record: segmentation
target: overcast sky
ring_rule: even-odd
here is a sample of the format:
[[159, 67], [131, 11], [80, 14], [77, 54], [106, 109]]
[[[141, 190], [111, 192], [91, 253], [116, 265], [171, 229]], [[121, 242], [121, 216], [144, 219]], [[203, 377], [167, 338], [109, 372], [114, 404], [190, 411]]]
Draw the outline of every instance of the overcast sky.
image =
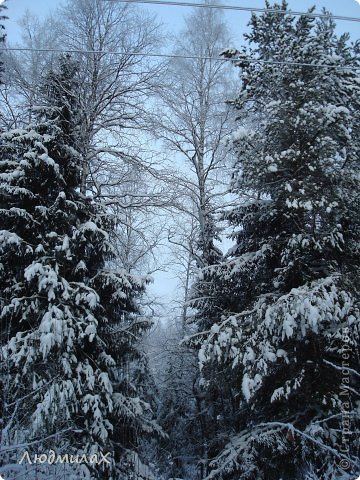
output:
[[[6, 13], [9, 18], [6, 25], [8, 40], [11, 44], [18, 40], [18, 31], [17, 21], [24, 15], [27, 10], [41, 17], [43, 17], [55, 7], [63, 3], [61, 0], [6, 0], [6, 4], [8, 8]], [[360, 17], [360, 0], [290, 0], [289, 3], [291, 9], [295, 11], [305, 11], [311, 6], [316, 5], [316, 10], [319, 11], [324, 7], [336, 15], [356, 17]], [[184, 14], [188, 13], [191, 9], [186, 7], [159, 5], [144, 5], [143, 8], [157, 14], [158, 18], [164, 25], [168, 32], [173, 32], [181, 28], [182, 18]], [[237, 46], [245, 29], [250, 16], [250, 12], [230, 11], [225, 12], [226, 17], [234, 36], [234, 46]], [[353, 39], [360, 39], [360, 23], [356, 22], [342, 21], [338, 21], [338, 28], [339, 32], [349, 31]], [[264, 8], [264, 0], [223, 0], [223, 4], [259, 8]], [[195, 2], [201, 2], [201, 0], [192, 0]]]

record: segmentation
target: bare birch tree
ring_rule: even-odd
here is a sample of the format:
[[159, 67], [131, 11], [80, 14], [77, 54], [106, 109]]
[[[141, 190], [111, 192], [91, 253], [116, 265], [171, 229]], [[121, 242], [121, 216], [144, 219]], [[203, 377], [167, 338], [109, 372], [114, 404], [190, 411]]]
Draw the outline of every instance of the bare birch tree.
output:
[[198, 233], [196, 241], [191, 245], [192, 255], [198, 266], [211, 263], [218, 254], [214, 241], [217, 235], [213, 217], [224, 202], [224, 194], [226, 187], [226, 170], [224, 139], [229, 133], [231, 126], [226, 100], [232, 88], [231, 74], [226, 63], [216, 59], [224, 47], [230, 43], [230, 37], [226, 25], [220, 13], [211, 9], [200, 8], [196, 10], [186, 18], [184, 30], [175, 39], [174, 54], [190, 58], [174, 58], [169, 62], [166, 77], [166, 85], [162, 86], [161, 96], [162, 104], [155, 112], [153, 127], [158, 138], [162, 138], [171, 156], [173, 167], [177, 170], [176, 181], [179, 201], [177, 206], [190, 217], [195, 218]]
[[58, 12], [64, 27], [60, 41], [66, 49], [85, 52], [75, 54], [75, 58], [79, 61], [81, 68], [83, 130], [80, 135], [83, 155], [83, 173], [82, 192], [91, 187], [91, 175], [105, 155], [120, 162], [131, 157], [133, 162], [138, 156], [132, 155], [131, 146], [137, 147], [142, 142], [139, 130], [145, 115], [145, 103], [157, 80], [160, 68], [145, 55], [159, 43], [159, 30], [154, 18], [142, 12], [133, 6], [116, 2], [97, 0], [71, 0]]
[[[172, 171], [168, 178], [168, 186], [177, 192], [174, 219], [169, 230], [168, 240], [174, 248], [174, 262], [180, 265], [181, 288], [179, 292], [179, 301], [182, 305], [178, 315], [172, 312], [173, 320], [179, 321], [177, 343], [194, 329], [189, 324], [195, 312], [188, 302], [202, 293], [195, 282], [198, 268], [215, 263], [222, 256], [216, 241], [220, 239], [217, 219], [219, 211], [225, 206], [227, 185], [227, 167], [225, 140], [230, 133], [232, 123], [226, 101], [232, 90], [232, 76], [226, 63], [216, 59], [230, 41], [230, 36], [221, 14], [213, 9], [198, 8], [185, 19], [185, 27], [174, 40], [174, 57], [168, 64], [164, 84], [161, 88], [159, 105], [154, 110], [154, 117], [151, 125], [157, 138], [162, 140], [170, 158]], [[175, 347], [168, 357], [169, 373], [168, 391], [164, 393], [164, 403], [170, 411], [179, 412], [171, 418], [171, 414], [161, 417], [160, 421], [171, 438], [167, 450], [173, 463], [170, 473], [174, 476], [190, 475], [204, 478], [208, 461], [208, 438], [209, 417], [200, 384], [196, 352], [191, 352], [183, 345]], [[187, 445], [181, 445], [181, 450], [171, 449], [171, 445], [181, 444], [182, 438], [178, 438], [180, 431], [186, 431]], [[176, 363], [176, 375], [171, 379], [171, 370]], [[181, 391], [182, 395], [171, 397], [173, 391]], [[187, 388], [182, 388], [185, 381]]]
[[[2, 125], [6, 128], [16, 128], [32, 122], [34, 107], [39, 105], [41, 96], [40, 87], [46, 75], [52, 68], [57, 59], [58, 54], [45, 50], [60, 48], [59, 41], [59, 34], [60, 26], [59, 22], [54, 16], [50, 15], [44, 20], [40, 20], [28, 10], [20, 21], [21, 33], [21, 41], [15, 44], [9, 44], [4, 56], [5, 69], [4, 76], [4, 84], [0, 89], [0, 103], [1, 107], [0, 120]], [[12, 49], [14, 48], [24, 49], [17, 51]]]

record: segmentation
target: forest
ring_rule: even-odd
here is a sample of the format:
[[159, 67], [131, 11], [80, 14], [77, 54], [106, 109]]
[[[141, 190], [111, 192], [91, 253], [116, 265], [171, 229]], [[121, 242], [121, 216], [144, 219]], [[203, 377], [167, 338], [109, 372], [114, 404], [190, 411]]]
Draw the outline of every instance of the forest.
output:
[[[360, 42], [337, 32], [336, 17], [326, 10], [291, 11], [286, 0], [265, 1], [264, 8], [248, 13], [249, 24], [241, 45], [234, 46], [221, 3], [204, 2], [188, 11], [182, 31], [169, 39], [156, 17], [135, 1], [65, 0], [44, 19], [28, 13], [21, 22], [21, 40], [15, 45], [6, 38], [8, 0], [0, 6], [0, 480], [346, 480], [355, 480], [360, 474], [360, 361]], [[173, 282], [176, 286], [173, 297], [161, 295]]]

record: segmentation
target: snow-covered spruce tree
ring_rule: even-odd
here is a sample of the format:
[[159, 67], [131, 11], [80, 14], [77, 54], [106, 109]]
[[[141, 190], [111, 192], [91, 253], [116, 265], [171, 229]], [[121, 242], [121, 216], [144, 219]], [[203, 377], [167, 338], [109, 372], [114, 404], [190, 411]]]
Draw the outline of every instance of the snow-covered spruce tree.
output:
[[[237, 154], [232, 179], [232, 191], [239, 196], [239, 205], [226, 216], [234, 229], [235, 244], [224, 262], [206, 270], [211, 274], [216, 295], [213, 302], [223, 311], [212, 328], [190, 339], [201, 346], [200, 357], [205, 373], [213, 369], [231, 373], [231, 387], [242, 386], [236, 393], [238, 414], [228, 435], [228, 443], [213, 461], [208, 479], [239, 480], [350, 479], [360, 474], [358, 437], [359, 367], [359, 264], [360, 205], [359, 192], [359, 126], [360, 98], [359, 61], [345, 35], [337, 38], [330, 16], [317, 21], [306, 15], [296, 20], [291, 14], [266, 13], [251, 19], [251, 33], [246, 37], [254, 46], [247, 54], [259, 59], [258, 63], [247, 62], [245, 54], [235, 51], [223, 52], [242, 69], [241, 93], [233, 103], [238, 112], [239, 128], [233, 138]], [[271, 8], [288, 9], [284, 2]], [[268, 61], [289, 63], [280, 65]]]
[[92, 465], [91, 478], [118, 479], [137, 478], [134, 464], [139, 434], [152, 432], [155, 428], [151, 419], [148, 404], [139, 398], [134, 384], [128, 380], [126, 364], [139, 356], [135, 346], [138, 339], [149, 323], [137, 318], [136, 298], [144, 289], [144, 280], [124, 272], [111, 269], [113, 252], [109, 237], [114, 224], [102, 206], [80, 192], [81, 176], [81, 160], [75, 148], [78, 127], [76, 122], [77, 100], [76, 66], [69, 57], [63, 57], [57, 71], [51, 73], [46, 84], [48, 105], [37, 112], [38, 122], [28, 129], [9, 131], [1, 136], [0, 185], [0, 201], [2, 224], [0, 235], [0, 282], [2, 294], [1, 329], [1, 346], [7, 369], [7, 382], [12, 388], [11, 403], [4, 409], [10, 419], [15, 405], [21, 405], [22, 430], [8, 436], [8, 446], [16, 448], [16, 444], [49, 438], [33, 446], [38, 453], [40, 448], [56, 448], [50, 436], [55, 435], [68, 445], [68, 453], [88, 455], [111, 452], [111, 464]]

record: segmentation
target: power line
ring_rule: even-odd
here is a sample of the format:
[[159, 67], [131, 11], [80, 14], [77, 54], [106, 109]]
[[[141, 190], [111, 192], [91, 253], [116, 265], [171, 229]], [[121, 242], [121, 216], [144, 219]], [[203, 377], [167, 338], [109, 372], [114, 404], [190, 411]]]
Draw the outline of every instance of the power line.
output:
[[[2, 50], [5, 51], [41, 52], [48, 53], [65, 53], [88, 54], [103, 54], [108, 55], [133, 56], [163, 58], [186, 59], [202, 60], [225, 61], [236, 61], [236, 58], [232, 59], [230, 58], [207, 56], [201, 56], [164, 53], [149, 53], [118, 51], [87, 50], [75, 49], [64, 49], [42, 48], [9, 47]], [[298, 66], [303, 66], [317, 68], [329, 68], [341, 70], [360, 70], [360, 67], [355, 67], [327, 64], [319, 64], [309, 63], [293, 62], [257, 59], [246, 57], [242, 57], [241, 60], [245, 62], [267, 64]]]
[[107, 1], [116, 1], [120, 3], [152, 4], [159, 5], [204, 8], [217, 9], [241, 11], [246, 11], [260, 13], [273, 13], [282, 15], [307, 16], [315, 18], [329, 18], [345, 21], [360, 22], [360, 17], [352, 17], [329, 14], [316, 13], [293, 11], [277, 9], [270, 9], [238, 6], [234, 5], [221, 5], [205, 3], [180, 2], [176, 1], [167, 0], [161, 1], [163, 0], [104, 0]]

